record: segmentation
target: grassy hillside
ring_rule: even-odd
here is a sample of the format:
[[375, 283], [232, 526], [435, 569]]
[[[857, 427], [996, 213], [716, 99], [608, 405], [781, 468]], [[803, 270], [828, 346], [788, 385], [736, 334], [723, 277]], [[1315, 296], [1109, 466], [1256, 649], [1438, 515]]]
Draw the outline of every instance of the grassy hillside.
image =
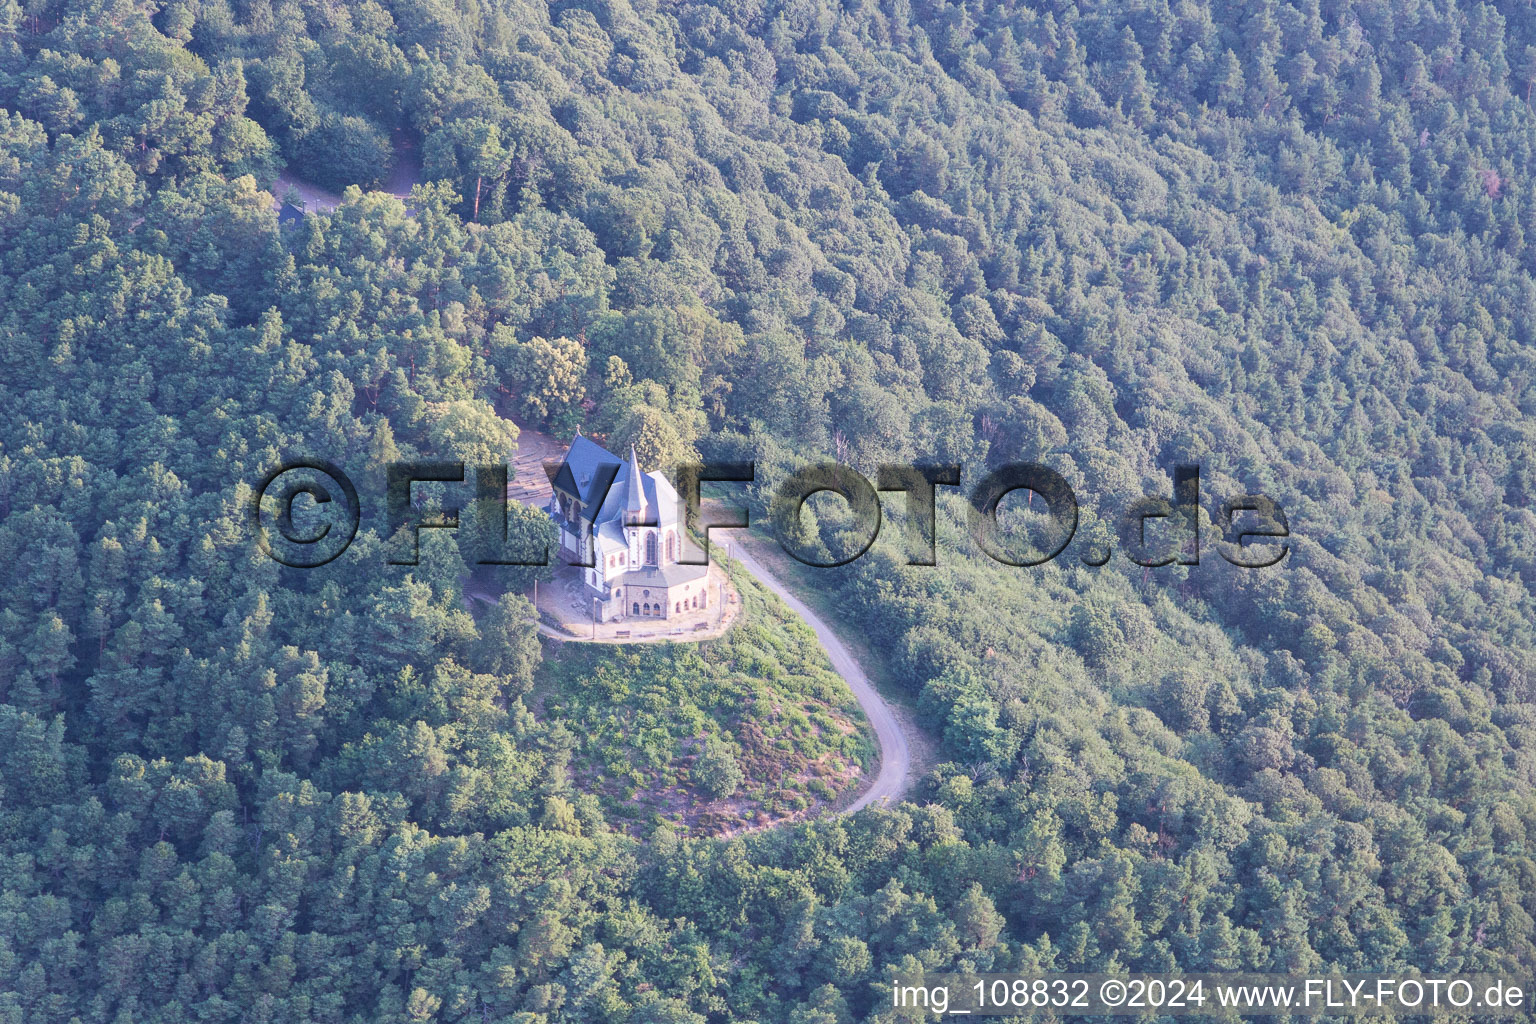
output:
[[582, 789], [597, 793], [617, 826], [642, 835], [665, 820], [683, 833], [707, 835], [814, 814], [863, 785], [877, 755], [861, 710], [830, 665], [809, 628], [745, 574], [734, 573], [744, 604], [743, 617], [721, 638], [697, 644], [667, 643], [626, 647], [557, 642], [545, 657], [544, 672], [530, 699], [543, 716], [563, 723], [576, 739], [571, 778]]

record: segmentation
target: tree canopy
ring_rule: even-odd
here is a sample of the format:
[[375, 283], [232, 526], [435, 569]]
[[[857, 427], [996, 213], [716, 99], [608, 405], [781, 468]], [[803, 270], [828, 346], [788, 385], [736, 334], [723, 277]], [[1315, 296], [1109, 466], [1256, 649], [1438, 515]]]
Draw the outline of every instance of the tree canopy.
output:
[[[1536, 189], [1536, 24], [1522, 8], [1440, 0], [1050, 2], [363, 0], [0, 0], [0, 842], [0, 1014], [6, 1021], [887, 1022], [887, 980], [905, 970], [1489, 971], [1529, 977], [1536, 964], [1536, 515]], [[1076, 541], [1048, 567], [1001, 567], [970, 544], [960, 496], [939, 500], [939, 566], [912, 566], [889, 544], [815, 581], [931, 734], [936, 760], [905, 804], [747, 833], [621, 815], [622, 768], [692, 800], [809, 804], [811, 764], [867, 760], [842, 692], [802, 633], [781, 622], [696, 653], [589, 652], [557, 662], [516, 594], [470, 614], [462, 587], [487, 538], [425, 530], [419, 566], [389, 566], [382, 473], [396, 459], [504, 461], [518, 442], [512, 418], [555, 432], [583, 425], [664, 465], [696, 456], [757, 460], [756, 512], [794, 466], [956, 460], [970, 485], [990, 466], [1037, 459], [1066, 475], [1084, 508]], [[1288, 511], [1291, 554], [1277, 567], [1091, 565], [1121, 508], [1198, 462], [1208, 539], [1223, 496], [1263, 491]], [[249, 536], [250, 491], [273, 465], [327, 458], [375, 496], [347, 553], [317, 570], [279, 566]], [[341, 193], [336, 210], [280, 224], [271, 193], [280, 177]], [[832, 503], [807, 515], [808, 533], [836, 551], [850, 522]], [[408, 198], [372, 191], [412, 161], [420, 159]], [[629, 680], [625, 718], [603, 714], [604, 687]], [[744, 699], [785, 701], [754, 734]]]

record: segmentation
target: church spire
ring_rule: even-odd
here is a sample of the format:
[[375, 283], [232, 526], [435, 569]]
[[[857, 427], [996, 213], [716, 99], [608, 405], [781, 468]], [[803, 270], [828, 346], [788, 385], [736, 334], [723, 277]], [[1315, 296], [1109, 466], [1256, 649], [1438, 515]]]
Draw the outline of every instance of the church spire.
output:
[[638, 521], [646, 506], [644, 491], [644, 483], [640, 472], [635, 447], [632, 443], [631, 450], [626, 508], [626, 512], [634, 515], [631, 521]]

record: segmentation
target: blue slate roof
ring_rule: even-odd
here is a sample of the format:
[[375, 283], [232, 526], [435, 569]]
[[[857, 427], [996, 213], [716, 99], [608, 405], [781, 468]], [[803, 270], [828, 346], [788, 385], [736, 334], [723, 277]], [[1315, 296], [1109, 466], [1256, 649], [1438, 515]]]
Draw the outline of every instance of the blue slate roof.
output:
[[580, 518], [588, 522], [624, 520], [652, 526], [676, 525], [679, 516], [678, 497], [671, 485], [663, 479], [659, 485], [657, 474], [642, 473], [632, 446], [631, 459], [625, 462], [579, 433], [572, 441], [565, 460], [550, 479], [553, 488], [581, 502]]
[[618, 468], [623, 465], [622, 460], [579, 433], [572, 441], [564, 461], [552, 481], [554, 488], [574, 497], [584, 505], [585, 518], [590, 520], [597, 511], [593, 506], [592, 495], [594, 480], [599, 480], [599, 470], [608, 467]]
[[686, 564], [671, 564], [664, 566], [642, 566], [616, 576], [612, 581], [613, 585], [640, 586], [652, 586], [662, 588], [668, 588], [684, 583], [703, 579], [707, 572], [707, 566]]

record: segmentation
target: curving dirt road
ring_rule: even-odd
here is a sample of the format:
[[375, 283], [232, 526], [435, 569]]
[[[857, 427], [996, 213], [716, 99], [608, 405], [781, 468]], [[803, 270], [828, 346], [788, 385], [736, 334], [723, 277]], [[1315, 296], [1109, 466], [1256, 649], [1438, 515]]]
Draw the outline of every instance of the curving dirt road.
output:
[[905, 791], [911, 763], [911, 752], [908, 740], [890, 707], [878, 693], [853, 655], [824, 621], [790, 592], [740, 544], [733, 544], [730, 555], [745, 567], [768, 589], [778, 596], [810, 625], [825, 649], [835, 670], [843, 677], [863, 709], [876, 733], [880, 755], [880, 770], [873, 784], [841, 813], [851, 814], [869, 805], [895, 803]]

